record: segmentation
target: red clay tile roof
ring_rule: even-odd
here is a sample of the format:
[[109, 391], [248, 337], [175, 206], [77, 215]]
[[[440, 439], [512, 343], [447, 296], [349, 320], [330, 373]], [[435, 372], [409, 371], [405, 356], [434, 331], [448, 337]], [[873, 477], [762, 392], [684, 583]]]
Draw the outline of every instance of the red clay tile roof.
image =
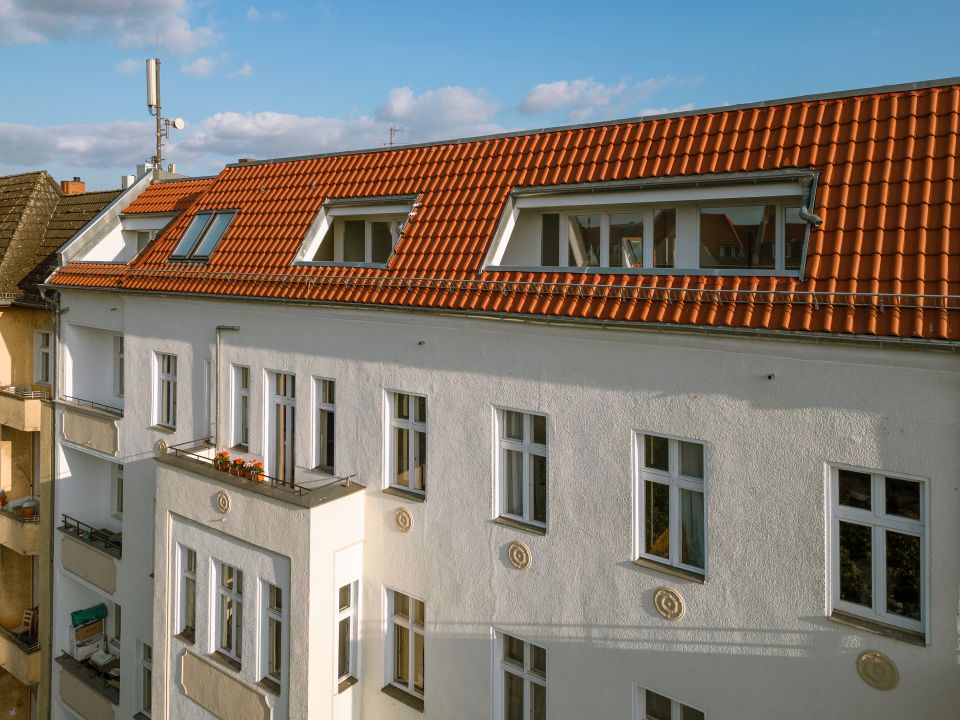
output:
[[[954, 80], [917, 86], [767, 103], [760, 105], [439, 144], [228, 166], [215, 178], [188, 186], [197, 194], [190, 206], [131, 266], [85, 263], [66, 266], [52, 281], [64, 286], [384, 305], [600, 320], [960, 341], [960, 184], [957, 180], [960, 125], [960, 85]], [[804, 277], [579, 274], [560, 272], [482, 271], [482, 263], [509, 192], [520, 187], [762, 170], [809, 167], [821, 171], [814, 211], [823, 217], [822, 227], [811, 230]], [[387, 268], [296, 267], [291, 264], [312, 221], [325, 199], [417, 194], [422, 205], [408, 224]], [[169, 264], [167, 258], [196, 209], [240, 209], [209, 263], [200, 267]], [[144, 212], [186, 201], [187, 181], [154, 184], [126, 212]]]
[[188, 208], [212, 183], [215, 178], [191, 178], [172, 180], [163, 180], [152, 185], [147, 192], [143, 193], [126, 208], [124, 214], [144, 214], [180, 212]]

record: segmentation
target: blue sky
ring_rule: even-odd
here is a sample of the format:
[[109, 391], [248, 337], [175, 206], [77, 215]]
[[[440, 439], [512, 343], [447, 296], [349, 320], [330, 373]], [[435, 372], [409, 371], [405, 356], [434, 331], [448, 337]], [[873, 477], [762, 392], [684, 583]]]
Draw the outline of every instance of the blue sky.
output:
[[166, 117], [182, 116], [188, 125], [169, 142], [165, 157], [186, 174], [210, 174], [239, 157], [271, 157], [375, 146], [387, 143], [389, 126], [401, 128], [398, 142], [415, 142], [606, 119], [960, 75], [960, 3], [954, 2], [582, 2], [393, 2], [181, 0], [0, 0], [0, 175], [45, 167], [58, 177], [82, 176], [92, 188], [117, 187], [120, 176], [152, 154], [151, 120], [145, 108], [144, 60], [158, 51], [163, 61], [162, 95]]

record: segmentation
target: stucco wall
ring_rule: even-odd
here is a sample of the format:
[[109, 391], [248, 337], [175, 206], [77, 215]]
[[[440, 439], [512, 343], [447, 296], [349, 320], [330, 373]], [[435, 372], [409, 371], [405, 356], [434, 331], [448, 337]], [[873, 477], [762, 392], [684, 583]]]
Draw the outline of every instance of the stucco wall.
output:
[[0, 385], [32, 385], [34, 381], [34, 331], [39, 330], [51, 330], [51, 313], [44, 309], [17, 307], [7, 307], [0, 310]]
[[[131, 458], [144, 458], [138, 503], [150, 503], [148, 454], [158, 437], [172, 443], [203, 437], [201, 361], [212, 357], [216, 325], [238, 325], [240, 333], [225, 332], [220, 376], [222, 441], [227, 437], [230, 362], [252, 368], [251, 453], [263, 454], [264, 372], [274, 370], [297, 373], [297, 466], [309, 465], [312, 375], [337, 379], [337, 472], [367, 484], [364, 529], [362, 664], [357, 694], [364, 718], [423, 717], [379, 692], [383, 683], [384, 587], [409, 593], [426, 601], [426, 718], [491, 717], [492, 627], [510, 631], [547, 648], [550, 718], [631, 718], [634, 682], [706, 710], [709, 717], [858, 718], [948, 717], [960, 703], [957, 673], [958, 497], [960, 365], [954, 355], [843, 345], [588, 329], [382, 312], [131, 298], [122, 307], [128, 379], [122, 446]], [[929, 645], [922, 648], [826, 620], [827, 597], [825, 464], [832, 461], [929, 478], [932, 498]], [[701, 585], [633, 565], [633, 430], [694, 438], [707, 443], [708, 582]], [[543, 538], [502, 527], [493, 518], [493, 408], [499, 405], [549, 415], [549, 529]], [[428, 397], [428, 490], [425, 504], [409, 502], [382, 493], [384, 389], [422, 393]], [[176, 434], [150, 431], [150, 392], [131, 392], [131, 377], [148, 386], [154, 350], [179, 354], [180, 412]], [[899, 665], [901, 685], [889, 694], [870, 689], [856, 674], [855, 657], [864, 648], [884, 650]], [[687, 600], [687, 614], [674, 624], [654, 612], [651, 594], [663, 584], [677, 588]], [[504, 548], [517, 538], [532, 549], [532, 569], [521, 573], [508, 565]], [[257, 523], [221, 530], [269, 548], [281, 541]], [[335, 592], [335, 578], [314, 565], [310, 579], [311, 603]], [[402, 504], [414, 515], [414, 529], [405, 536], [395, 530], [392, 512]], [[312, 625], [311, 653], [332, 655], [323, 629]], [[150, 634], [147, 613], [124, 615], [140, 637]], [[95, 295], [64, 294], [79, 323], [77, 308]], [[125, 517], [125, 547], [142, 527]], [[299, 538], [307, 530], [289, 526], [283, 533]], [[161, 505], [175, 508], [181, 499], [169, 497]], [[311, 683], [310, 698], [324, 690]]]

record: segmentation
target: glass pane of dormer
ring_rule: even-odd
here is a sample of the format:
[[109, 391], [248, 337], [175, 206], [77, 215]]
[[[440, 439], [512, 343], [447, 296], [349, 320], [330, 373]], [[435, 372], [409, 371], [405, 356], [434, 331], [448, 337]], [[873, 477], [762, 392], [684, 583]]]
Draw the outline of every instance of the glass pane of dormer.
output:
[[800, 207], [789, 207], [784, 209], [784, 251], [785, 269], [799, 269], [801, 261], [807, 224], [800, 216]]
[[773, 269], [775, 265], [775, 206], [771, 205], [749, 206], [701, 207], [700, 212], [700, 267], [714, 269]]
[[568, 232], [569, 254], [568, 262], [569, 266], [586, 267], [600, 267], [601, 235], [602, 214], [577, 214], [568, 216]]
[[201, 234], [206, 228], [213, 216], [211, 213], [198, 213], [191, 222], [180, 241], [170, 256], [176, 258], [187, 257], [190, 253]]
[[348, 262], [365, 262], [365, 223], [361, 220], [348, 220], [343, 222], [343, 261]]
[[609, 267], [615, 267], [638, 268], [643, 267], [643, 240], [644, 230], [642, 213], [614, 213], [610, 214], [609, 247]]
[[677, 224], [676, 209], [659, 209], [654, 211], [653, 226], [653, 266], [657, 268], [675, 268], [675, 262], [677, 238]]
[[388, 221], [373, 221], [371, 224], [371, 257], [370, 261], [376, 263], [384, 263], [388, 262], [393, 246], [393, 238], [392, 223]]
[[213, 252], [233, 218], [235, 213], [231, 212], [222, 212], [215, 215], [207, 230], [195, 251], [193, 252], [192, 257], [199, 258], [207, 258]]

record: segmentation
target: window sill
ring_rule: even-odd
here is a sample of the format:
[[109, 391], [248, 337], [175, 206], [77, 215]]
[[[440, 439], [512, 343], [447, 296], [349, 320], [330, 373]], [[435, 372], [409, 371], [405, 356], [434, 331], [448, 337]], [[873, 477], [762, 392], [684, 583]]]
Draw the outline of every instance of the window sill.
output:
[[176, 431], [176, 427], [159, 424], [155, 424], [150, 427], [150, 429], [168, 434], [174, 434]]
[[394, 486], [389, 486], [382, 491], [386, 494], [412, 501], [424, 503], [426, 499], [425, 493], [421, 493], [408, 490]]
[[138, 712], [137, 714], [133, 716], [133, 720], [151, 720], [150, 716], [142, 712]]
[[637, 566], [653, 570], [676, 577], [701, 584], [705, 584], [705, 577], [704, 575], [661, 563], [642, 557], [633, 560], [633, 564]]
[[879, 622], [860, 617], [837, 610], [834, 610], [827, 620], [882, 636], [926, 648], [926, 639], [924, 633], [898, 628]]
[[229, 449], [238, 452], [246, 453], [249, 452], [249, 446], [242, 444], [237, 444], [230, 447]]
[[221, 652], [216, 651], [208, 655], [210, 659], [227, 668], [235, 672], [241, 672], [241, 663], [227, 656]]
[[273, 695], [278, 696], [281, 694], [281, 686], [277, 681], [269, 677], [263, 677], [258, 683], [258, 685]]
[[382, 692], [393, 699], [398, 701], [419, 712], [424, 713], [424, 700], [393, 685], [388, 684], [382, 688]]
[[491, 521], [496, 524], [537, 535], [544, 536], [547, 534], [547, 529], [544, 527], [500, 516]]
[[358, 679], [352, 676], [348, 676], [343, 679], [339, 681], [337, 693], [341, 693], [358, 683]]
[[193, 630], [186, 629], [174, 636], [179, 640], [185, 643], [193, 645], [195, 642], [195, 631]]

